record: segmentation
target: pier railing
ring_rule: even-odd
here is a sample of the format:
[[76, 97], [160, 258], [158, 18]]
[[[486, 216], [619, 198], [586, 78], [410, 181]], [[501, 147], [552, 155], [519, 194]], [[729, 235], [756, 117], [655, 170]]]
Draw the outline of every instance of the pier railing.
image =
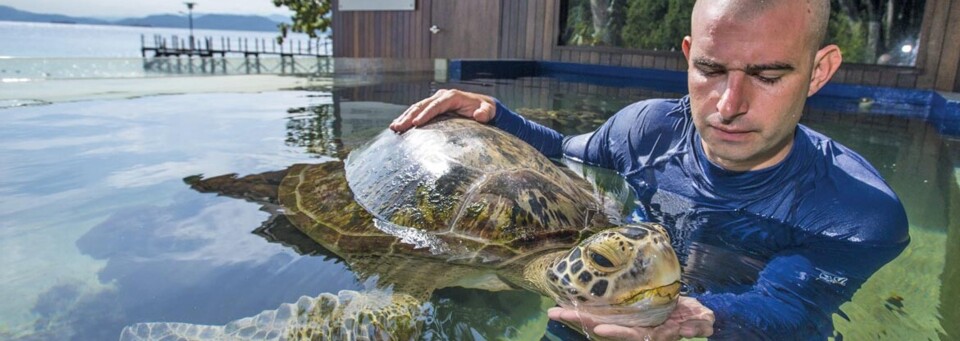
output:
[[150, 43], [141, 34], [141, 52], [144, 62], [144, 70], [148, 72], [175, 73], [242, 74], [325, 74], [331, 71], [331, 45], [329, 41], [320, 39], [300, 40], [287, 39], [282, 45], [273, 39], [261, 38], [257, 39], [243, 38], [232, 39], [224, 37], [217, 39], [210, 37], [187, 40], [177, 36], [168, 38], [155, 35]]

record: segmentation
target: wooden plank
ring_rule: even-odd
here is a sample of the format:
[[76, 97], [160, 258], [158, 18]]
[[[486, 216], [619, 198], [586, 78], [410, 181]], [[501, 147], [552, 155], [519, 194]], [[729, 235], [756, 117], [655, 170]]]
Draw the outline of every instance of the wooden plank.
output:
[[655, 66], [655, 59], [653, 56], [649, 55], [644, 55], [643, 58], [643, 67], [648, 68], [654, 68]]
[[398, 43], [402, 51], [401, 58], [408, 59], [412, 58], [416, 47], [411, 44], [412, 38], [413, 24], [411, 20], [414, 12], [406, 12], [401, 17], [398, 25], [398, 29], [402, 30], [401, 38]]
[[516, 1], [515, 10], [518, 18], [516, 27], [514, 32], [515, 36], [514, 42], [515, 42], [513, 58], [523, 58], [523, 51], [524, 51], [522, 43], [521, 44], [522, 39], [516, 38], [521, 36], [525, 34], [526, 30], [526, 20], [525, 2], [521, 1]]
[[545, 9], [546, 9], [544, 14], [545, 20], [542, 39], [543, 47], [542, 60], [552, 60], [554, 53], [554, 49], [557, 43], [556, 34], [558, 31], [557, 25], [558, 21], [558, 13], [557, 9], [559, 1], [555, 0], [545, 0], [544, 5]]
[[954, 84], [956, 80], [958, 71], [958, 65], [957, 61], [960, 60], [960, 4], [955, 1], [951, 1], [948, 17], [952, 19], [947, 21], [947, 25], [945, 34], [944, 45], [941, 51], [940, 60], [937, 69], [937, 79], [934, 86], [936, 90], [949, 91], [953, 90]]
[[416, 35], [420, 46], [420, 57], [417, 59], [426, 59], [430, 58], [431, 45], [429, 28], [432, 24], [432, 0], [422, 0], [422, 7], [420, 11], [419, 27]]
[[361, 54], [366, 56], [379, 57], [382, 44], [382, 36], [378, 36], [379, 31], [378, 30], [382, 20], [377, 20], [373, 12], [365, 12], [362, 17], [363, 18], [361, 25], [363, 28], [365, 47]]
[[917, 74], [911, 73], [904, 73], [898, 75], [897, 84], [898, 87], [907, 88], [912, 88], [916, 86], [917, 80]]
[[860, 84], [874, 86], [879, 84], [880, 73], [876, 70], [865, 70], [863, 76], [862, 83]]
[[896, 70], [884, 70], [880, 72], [879, 86], [891, 87], [895, 87], [897, 83], [899, 71], [898, 73]]
[[522, 36], [523, 43], [524, 59], [535, 59], [534, 56], [536, 52], [535, 46], [533, 43], [538, 31], [538, 19], [536, 16], [538, 1], [534, 0], [525, 0], [526, 8], [526, 15], [525, 20], [527, 24], [526, 31]]
[[512, 58], [522, 58], [523, 52], [523, 46], [521, 37], [525, 31], [525, 27], [526, 21], [524, 8], [526, 3], [522, 0], [513, 0], [514, 22], [514, 31], [511, 33], [513, 42], [512, 53]]
[[390, 18], [388, 14], [384, 13], [371, 12], [369, 17], [372, 22], [376, 22], [376, 29], [371, 34], [374, 44], [378, 51], [378, 56], [381, 58], [389, 58], [388, 53], [392, 38], [388, 29], [387, 30], [388, 24], [386, 21]]
[[352, 40], [357, 38], [350, 33], [350, 19], [348, 15], [343, 15], [341, 21], [342, 23], [340, 29], [342, 33], [344, 39], [340, 39], [342, 45], [339, 54], [345, 57], [351, 55], [353, 47], [352, 44]]
[[352, 27], [351, 30], [353, 36], [352, 40], [353, 46], [353, 52], [351, 57], [361, 57], [365, 47], [366, 37], [362, 35], [365, 30], [362, 29], [362, 13], [353, 13]]
[[863, 79], [863, 70], [861, 69], [852, 69], [848, 71], [847, 79], [847, 83], [850, 84], [861, 84], [861, 83]]
[[654, 59], [654, 68], [660, 69], [664, 69], [666, 66], [666, 62], [664, 57], [662, 56], [655, 56]]
[[960, 60], [958, 60], [958, 73], [955, 78], [955, 82], [953, 90], [950, 91], [955, 92], [960, 92]]
[[917, 87], [922, 88], [932, 88], [936, 85], [937, 70], [943, 49], [944, 42], [950, 4], [952, 0], [927, 0], [921, 32], [921, 36], [927, 37], [922, 45], [925, 46], [922, 58], [925, 60], [923, 64], [917, 66], [922, 68], [922, 72], [917, 81]]
[[500, 59], [509, 59], [509, 46], [510, 38], [508, 34], [511, 30], [509, 28], [512, 22], [512, 14], [509, 8], [510, 4], [510, 0], [501, 0], [501, 6], [502, 10], [501, 15], [501, 20], [499, 29], [499, 33], [501, 37], [500, 44]]
[[388, 21], [387, 30], [391, 32], [393, 37], [389, 43], [388, 41], [388, 56], [391, 58], [398, 59], [402, 58], [402, 51], [403, 47], [400, 43], [402, 38], [401, 37], [403, 32], [400, 28], [400, 19], [404, 12], [397, 11], [392, 14]]
[[504, 59], [510, 59], [509, 51], [510, 51], [509, 45], [511, 41], [511, 38], [509, 34], [511, 32], [512, 18], [513, 13], [510, 9], [511, 4], [511, 0], [501, 0], [501, 18], [499, 32], [501, 38], [500, 43], [500, 53], [499, 58]]
[[533, 18], [531, 18], [531, 22], [534, 23], [534, 29], [532, 32], [530, 40], [526, 43], [532, 45], [532, 53], [529, 59], [539, 60], [542, 59], [542, 33], [545, 29], [544, 24], [544, 6], [545, 2], [542, 0], [528, 0], [529, 2], [534, 4]]
[[845, 80], [847, 73], [846, 69], [841, 66], [834, 75], [829, 82], [838, 83], [845, 83]]

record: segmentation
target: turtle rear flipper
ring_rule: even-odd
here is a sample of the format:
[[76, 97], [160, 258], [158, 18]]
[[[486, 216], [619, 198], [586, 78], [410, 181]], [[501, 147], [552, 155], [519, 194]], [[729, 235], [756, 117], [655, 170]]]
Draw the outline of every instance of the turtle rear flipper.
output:
[[324, 293], [315, 298], [303, 296], [296, 302], [283, 304], [276, 310], [266, 311], [254, 316], [233, 321], [223, 326], [218, 326], [160, 322], [135, 324], [124, 328], [119, 340], [126, 341], [182, 339], [191, 340], [413, 340], [419, 335], [427, 313], [421, 301], [407, 294], [396, 293], [386, 290], [375, 289], [363, 292], [344, 290], [335, 295]]
[[184, 183], [188, 184], [193, 189], [201, 193], [215, 193], [219, 195], [245, 200], [257, 203], [266, 203], [277, 204], [277, 199], [278, 195], [277, 190], [282, 180], [287, 174], [289, 169], [273, 171], [239, 177], [235, 174], [229, 174], [206, 178], [201, 175], [190, 176], [183, 179]]
[[319, 295], [313, 310], [307, 313], [307, 322], [286, 331], [287, 339], [298, 340], [415, 340], [421, 333], [423, 321], [427, 314], [422, 301], [407, 294], [378, 290], [360, 292], [349, 290], [343, 290], [337, 295], [326, 293]]

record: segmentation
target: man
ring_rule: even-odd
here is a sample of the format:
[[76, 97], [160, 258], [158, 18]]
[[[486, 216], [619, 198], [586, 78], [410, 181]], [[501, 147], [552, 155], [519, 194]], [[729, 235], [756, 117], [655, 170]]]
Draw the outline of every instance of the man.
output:
[[689, 96], [676, 100], [646, 100], [624, 108], [593, 133], [568, 138], [517, 115], [489, 96], [444, 89], [409, 108], [390, 125], [397, 133], [425, 123], [442, 112], [452, 112], [494, 125], [527, 141], [550, 158], [564, 156], [593, 165], [616, 169], [633, 188], [641, 205], [636, 218], [666, 224], [685, 269], [687, 291], [667, 323], [650, 329], [595, 324], [589, 316], [561, 308], [550, 309], [548, 316], [603, 338], [643, 340], [709, 336], [738, 339], [823, 339], [833, 334], [832, 317], [871, 274], [898, 255], [909, 241], [906, 217], [902, 205], [874, 168], [853, 151], [798, 123], [806, 100], [826, 84], [843, 60], [837, 45], [822, 46], [829, 16], [829, 0], [700, 0], [693, 9], [691, 34], [681, 44], [687, 61]]

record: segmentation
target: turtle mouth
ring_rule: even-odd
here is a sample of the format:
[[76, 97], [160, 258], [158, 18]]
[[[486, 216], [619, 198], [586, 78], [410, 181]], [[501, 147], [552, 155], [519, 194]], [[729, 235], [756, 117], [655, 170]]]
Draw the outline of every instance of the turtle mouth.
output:
[[680, 281], [675, 281], [669, 284], [653, 288], [638, 291], [626, 299], [622, 301], [621, 305], [633, 305], [647, 299], [651, 299], [656, 304], [662, 302], [667, 302], [675, 300], [679, 296], [681, 285]]

